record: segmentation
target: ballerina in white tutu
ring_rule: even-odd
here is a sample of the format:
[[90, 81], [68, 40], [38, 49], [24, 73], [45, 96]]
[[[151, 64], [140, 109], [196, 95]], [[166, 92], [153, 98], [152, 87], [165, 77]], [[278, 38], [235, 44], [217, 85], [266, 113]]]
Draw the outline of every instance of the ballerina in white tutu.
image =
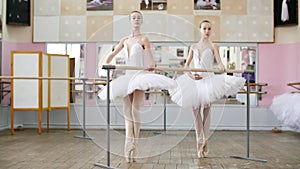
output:
[[[224, 74], [216, 75], [211, 72], [203, 72], [193, 73], [189, 72], [181, 76], [176, 79], [178, 86], [175, 90], [170, 90], [171, 98], [174, 102], [181, 106], [192, 106], [193, 110], [195, 130], [196, 130], [197, 152], [198, 157], [201, 158], [208, 156], [208, 142], [210, 122], [210, 103], [226, 95], [230, 95], [235, 94], [244, 86], [245, 80], [244, 78], [240, 77], [229, 76]], [[211, 31], [211, 23], [207, 20], [205, 20], [200, 23], [200, 29], [201, 37], [199, 42], [191, 46], [185, 66], [188, 68], [193, 59], [195, 68], [212, 69], [213, 65], [214, 59], [217, 61], [220, 71], [224, 73], [225, 68], [222, 62], [219, 54], [219, 50], [217, 45], [212, 43], [209, 39]], [[200, 112], [202, 106], [203, 110], [203, 119]]]
[[[300, 95], [299, 91], [294, 93], [285, 93], [281, 95], [275, 96], [272, 101], [272, 103], [270, 107], [270, 110], [276, 115], [277, 119], [287, 126], [298, 131], [300, 131]], [[292, 83], [295, 85], [291, 85], [300, 91], [300, 88], [295, 86], [296, 85], [300, 86], [300, 82], [298, 83]]]
[[[155, 74], [144, 71], [131, 70], [127, 70], [125, 75], [118, 78], [112, 81], [110, 91], [111, 95], [110, 99], [112, 100], [117, 97], [123, 97], [123, 108], [125, 119], [126, 135], [124, 151], [125, 153], [125, 157], [127, 162], [136, 161], [138, 150], [138, 141], [140, 129], [141, 122], [140, 115], [140, 107], [143, 100], [145, 94], [144, 91], [150, 88], [163, 89], [168, 89], [176, 87], [176, 82], [173, 80], [162, 75]], [[122, 50], [124, 50], [125, 56], [125, 64], [128, 66], [143, 66], [144, 64], [143, 58], [148, 57], [150, 61], [147, 71], [153, 70], [155, 63], [150, 47], [150, 43], [148, 38], [145, 35], [141, 34], [140, 29], [143, 19], [141, 12], [137, 11], [132, 11], [129, 18], [132, 28], [132, 34], [122, 39], [116, 47], [114, 51], [109, 54], [104, 63], [105, 64], [109, 64], [116, 55]], [[105, 100], [107, 95], [107, 89], [105, 88], [99, 92], [98, 96], [103, 100]]]

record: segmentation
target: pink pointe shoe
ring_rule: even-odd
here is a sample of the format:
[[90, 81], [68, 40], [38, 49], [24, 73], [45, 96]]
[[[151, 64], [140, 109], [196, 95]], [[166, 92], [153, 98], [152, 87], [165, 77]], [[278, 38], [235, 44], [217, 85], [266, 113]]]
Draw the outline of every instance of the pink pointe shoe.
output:
[[209, 150], [208, 149], [208, 139], [203, 139], [203, 140], [202, 144], [201, 141], [198, 145], [197, 143], [197, 152], [198, 158], [206, 158], [208, 155]]

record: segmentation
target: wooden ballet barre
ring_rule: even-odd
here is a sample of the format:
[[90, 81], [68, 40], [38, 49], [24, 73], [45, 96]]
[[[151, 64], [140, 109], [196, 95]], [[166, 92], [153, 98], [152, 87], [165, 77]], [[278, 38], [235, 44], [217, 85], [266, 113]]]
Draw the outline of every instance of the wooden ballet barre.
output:
[[0, 92], [10, 92], [12, 90], [0, 90]]
[[[72, 93], [81, 93], [84, 91], [82, 90], [71, 90]], [[86, 93], [96, 93], [99, 91], [97, 90], [87, 90]]]
[[164, 94], [166, 92], [160, 91], [147, 91], [144, 93], [149, 94]]
[[292, 83], [288, 83], [287, 85], [292, 87], [298, 90], [300, 90], [300, 87], [296, 87], [296, 85], [300, 85], [300, 82], [294, 82]]
[[[233, 70], [227, 69], [223, 72], [221, 70], [217, 69], [210, 69], [192, 68], [177, 68], [159, 67], [155, 67], [151, 68], [154, 70], [171, 71], [183, 71], [200, 72], [207, 72], [222, 73], [254, 73], [254, 70]], [[102, 68], [105, 69], [115, 69], [132, 70], [144, 70], [149, 69], [149, 67], [137, 66], [129, 66], [111, 65], [103, 65]]]
[[[268, 86], [268, 84], [266, 83], [250, 83], [250, 86]], [[246, 84], [245, 83], [245, 85], [246, 85]]]
[[9, 81], [0, 81], [1, 84], [11, 84], [11, 82]]
[[104, 79], [102, 78], [79, 78], [63, 77], [33, 77], [23, 76], [25, 77], [20, 76], [16, 77], [12, 76], [0, 76], [0, 79], [18, 79], [33, 80], [93, 80], [98, 81], [98, 80], [100, 81]]
[[[104, 85], [107, 83], [104, 81], [102, 82], [86, 82], [87, 85]], [[71, 82], [71, 84], [76, 85], [81, 85], [84, 83], [80, 82]]]
[[[267, 92], [263, 92], [254, 91], [250, 92], [248, 93], [250, 94], [267, 94]], [[243, 91], [239, 92], [237, 93], [239, 94], [247, 94], [247, 92], [241, 92]]]
[[[160, 91], [147, 91], [144, 93], [149, 94], [164, 94], [164, 92]], [[86, 93], [96, 93], [100, 90], [89, 90], [91, 91], [86, 91]], [[71, 90], [72, 93], [82, 93], [82, 90]]]
[[291, 82], [293, 83], [289, 83], [286, 85], [291, 86], [296, 85], [300, 85], [300, 82]]

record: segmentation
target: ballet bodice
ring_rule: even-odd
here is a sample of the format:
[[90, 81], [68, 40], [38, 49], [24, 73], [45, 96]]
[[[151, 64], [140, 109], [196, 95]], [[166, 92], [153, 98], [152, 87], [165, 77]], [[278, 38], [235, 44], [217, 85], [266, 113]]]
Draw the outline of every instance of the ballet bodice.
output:
[[131, 48], [129, 49], [127, 44], [125, 42], [124, 44], [125, 60], [125, 64], [129, 66], [143, 66], [143, 50], [144, 52], [142, 45], [140, 43], [136, 42], [137, 43], [132, 44]]
[[[194, 67], [196, 68], [207, 69], [212, 69], [213, 67], [214, 58], [214, 54], [211, 48], [208, 47], [204, 49], [201, 54], [200, 54], [198, 49], [194, 49], [193, 52]], [[208, 72], [199, 72], [199, 74], [203, 77], [209, 76], [214, 73]]]
[[[144, 59], [143, 61], [144, 55], [143, 56], [144, 51], [143, 48], [141, 44], [137, 42], [136, 42], [132, 44], [131, 48], [128, 47], [127, 43], [124, 43], [125, 62], [125, 64], [128, 66], [143, 66], [144, 64]], [[138, 71], [136, 70], [126, 70], [126, 74], [134, 74]]]

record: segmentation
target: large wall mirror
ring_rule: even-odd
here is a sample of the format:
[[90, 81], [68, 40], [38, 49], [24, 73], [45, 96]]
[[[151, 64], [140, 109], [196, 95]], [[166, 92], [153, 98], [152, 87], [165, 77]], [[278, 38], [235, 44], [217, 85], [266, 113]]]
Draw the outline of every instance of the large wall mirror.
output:
[[[257, 83], [256, 77], [257, 59], [257, 43], [218, 43], [220, 55], [223, 63], [227, 69], [243, 70], [248, 69], [254, 70], [255, 73], [250, 75], [250, 83]], [[188, 53], [189, 47], [193, 43], [154, 43], [152, 48], [154, 56], [157, 66], [170, 67], [182, 68], [184, 66]], [[102, 61], [103, 61], [105, 56], [114, 49], [115, 43], [108, 44], [98, 43], [97, 46], [97, 66], [101, 65]], [[233, 96], [225, 97], [216, 103], [221, 103], [242, 105], [245, 104], [245, 95], [242, 90], [241, 93]], [[145, 103], [158, 104], [162, 104], [164, 100], [163, 95], [164, 94], [160, 94], [156, 91], [154, 91], [155, 94], [148, 94], [145, 98]], [[113, 59], [112, 64], [122, 65], [125, 64], [124, 58], [124, 54], [121, 52]], [[158, 73], [163, 74], [171, 78], [174, 78], [174, 76], [179, 76], [181, 72], [164, 72], [158, 71], [154, 73]], [[125, 73], [121, 70], [116, 70], [112, 73], [112, 77], [115, 78]], [[257, 105], [257, 95], [250, 95], [251, 102], [250, 100], [251, 105]], [[102, 70], [98, 71], [98, 76], [104, 77], [106, 76], [106, 72]], [[246, 74], [228, 74], [234, 76], [241, 76], [246, 78]], [[168, 96], [168, 104], [173, 104]], [[114, 102], [122, 102], [121, 99]], [[256, 90], [254, 87], [252, 90]]]
[[[257, 66], [257, 43], [218, 43], [220, 55], [223, 63], [227, 69], [243, 70], [247, 69], [254, 70], [254, 73], [250, 75], [250, 83], [257, 83], [257, 78], [256, 74]], [[193, 43], [179, 43], [174, 42], [170, 43], [162, 42], [164, 43], [153, 43], [152, 48], [155, 61], [157, 66], [178, 68], [182, 68], [184, 65], [188, 54], [189, 48]], [[70, 72], [71, 76], [76, 78], [85, 77], [86, 69], [87, 67], [85, 59], [86, 52], [85, 51], [87, 43], [49, 43], [47, 46], [47, 53], [62, 54], [69, 54], [70, 58]], [[105, 58], [114, 48], [117, 43], [109, 42], [104, 43], [97, 43], [96, 48], [96, 67], [99, 67]], [[225, 97], [216, 103], [236, 104], [239, 105], [245, 104], [245, 94], [240, 93], [233, 96]], [[164, 101], [164, 94], [157, 91], [150, 91], [149, 92], [154, 94], [147, 94], [145, 101], [146, 104], [162, 104]], [[113, 59], [112, 64], [125, 65], [124, 54], [125, 53], [121, 52]], [[179, 76], [183, 72], [161, 71], [157, 71], [154, 73], [159, 73], [174, 79], [174, 76]], [[116, 78], [124, 74], [125, 70], [114, 70], [111, 77]], [[251, 105], [257, 105], [257, 94], [251, 94], [250, 99]], [[106, 77], [106, 71], [99, 69], [97, 71], [97, 76], [102, 77]], [[72, 91], [82, 91], [82, 85], [72, 85]], [[246, 74], [228, 74], [234, 76], [241, 76], [246, 78]], [[169, 97], [167, 97], [167, 104], [173, 104]], [[78, 79], [71, 84], [81, 83]], [[122, 103], [122, 98], [114, 101]], [[251, 90], [256, 90], [256, 87], [252, 87]], [[72, 97], [70, 102], [75, 102]], [[101, 89], [100, 85], [99, 89]]]

